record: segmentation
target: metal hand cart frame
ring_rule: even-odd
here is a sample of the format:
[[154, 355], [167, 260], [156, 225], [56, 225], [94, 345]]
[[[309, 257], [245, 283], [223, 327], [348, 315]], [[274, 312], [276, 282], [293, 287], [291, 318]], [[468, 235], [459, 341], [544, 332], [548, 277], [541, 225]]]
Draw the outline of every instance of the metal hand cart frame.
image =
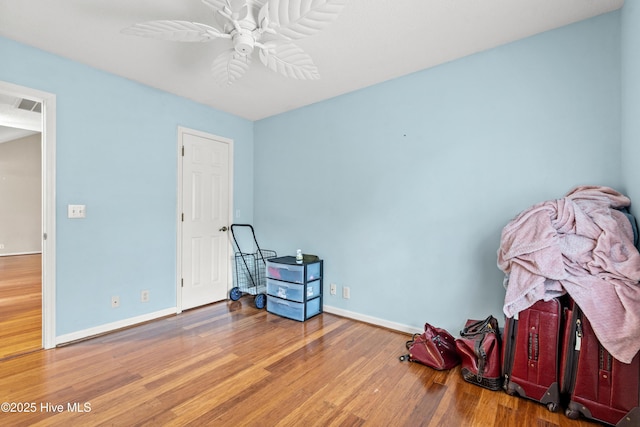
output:
[[[260, 248], [256, 238], [254, 228], [248, 224], [231, 224], [230, 229], [236, 247], [234, 267], [234, 285], [229, 294], [231, 300], [236, 301], [240, 299], [244, 293], [254, 295], [254, 303], [257, 309], [261, 309], [265, 307], [266, 303], [266, 260], [277, 256], [275, 251]], [[249, 228], [255, 242], [256, 252], [248, 253], [242, 251], [235, 234], [234, 230], [240, 227]]]

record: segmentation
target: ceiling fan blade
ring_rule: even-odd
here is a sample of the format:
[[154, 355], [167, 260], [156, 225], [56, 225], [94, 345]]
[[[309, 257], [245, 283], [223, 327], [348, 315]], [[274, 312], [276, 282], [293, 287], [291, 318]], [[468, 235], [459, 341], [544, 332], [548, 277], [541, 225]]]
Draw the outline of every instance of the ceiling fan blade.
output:
[[333, 22], [345, 5], [348, 0], [318, 0], [301, 2], [300, 0], [268, 0], [269, 27], [273, 29], [281, 35], [290, 39], [297, 39], [315, 34]]
[[122, 33], [126, 34], [172, 41], [193, 42], [206, 42], [218, 38], [230, 38], [230, 36], [213, 27], [203, 24], [185, 21], [167, 20], [152, 21], [139, 23], [127, 28], [123, 29]]
[[271, 23], [269, 16], [269, 2], [266, 2], [260, 9], [258, 13], [258, 19], [257, 23], [258, 27], [258, 34], [260, 35], [266, 32], [273, 34], [277, 34], [274, 28]]
[[227, 5], [226, 0], [202, 0], [202, 2], [208, 6], [213, 10], [216, 11], [221, 10]]
[[245, 0], [226, 0], [227, 3], [233, 11], [237, 11], [247, 6], [247, 1]]
[[291, 42], [281, 42], [273, 41], [264, 44], [261, 48], [259, 54], [261, 60], [266, 67], [287, 77], [303, 80], [313, 80], [321, 78], [319, 73], [310, 56], [299, 47]]
[[232, 13], [232, 17], [235, 19], [241, 20], [245, 18], [248, 14], [249, 9], [246, 0], [226, 0], [227, 5]]
[[243, 76], [251, 64], [251, 55], [240, 55], [233, 48], [222, 53], [214, 59], [211, 69], [214, 78], [222, 85], [230, 85]]
[[217, 10], [216, 16], [220, 16], [231, 22], [237, 31], [241, 31], [242, 28], [240, 22], [244, 20], [248, 16], [249, 12], [249, 5], [243, 0], [225, 0], [225, 4], [223, 8]]

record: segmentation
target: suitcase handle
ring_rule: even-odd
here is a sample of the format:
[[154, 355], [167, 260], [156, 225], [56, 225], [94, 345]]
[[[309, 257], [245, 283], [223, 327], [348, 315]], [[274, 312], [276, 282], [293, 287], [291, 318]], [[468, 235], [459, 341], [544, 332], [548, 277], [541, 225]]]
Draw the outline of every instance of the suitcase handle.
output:
[[537, 361], [539, 356], [539, 335], [534, 332], [529, 332], [528, 347], [528, 356], [529, 360]]

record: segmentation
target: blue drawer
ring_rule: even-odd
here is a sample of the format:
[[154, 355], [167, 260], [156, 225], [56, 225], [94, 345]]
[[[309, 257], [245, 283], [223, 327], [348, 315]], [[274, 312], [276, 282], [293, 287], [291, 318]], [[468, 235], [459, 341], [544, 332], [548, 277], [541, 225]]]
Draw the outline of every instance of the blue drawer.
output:
[[305, 265], [296, 265], [281, 263], [271, 262], [267, 260], [267, 277], [273, 279], [297, 283], [304, 283], [307, 281], [312, 281], [320, 278], [321, 264], [320, 262], [306, 265], [307, 274], [305, 279], [304, 275]]
[[316, 298], [307, 302], [306, 304], [307, 312], [305, 318], [304, 308], [304, 304], [281, 299], [267, 294], [267, 311], [277, 315], [299, 321], [303, 321], [315, 315], [320, 313], [320, 302], [321, 298]]
[[[280, 281], [272, 279], [267, 279], [266, 284], [267, 290], [267, 294], [283, 299], [300, 302], [304, 302], [305, 294], [305, 285]], [[316, 280], [306, 284], [306, 298], [309, 299], [319, 296], [321, 291], [320, 286], [320, 280]]]

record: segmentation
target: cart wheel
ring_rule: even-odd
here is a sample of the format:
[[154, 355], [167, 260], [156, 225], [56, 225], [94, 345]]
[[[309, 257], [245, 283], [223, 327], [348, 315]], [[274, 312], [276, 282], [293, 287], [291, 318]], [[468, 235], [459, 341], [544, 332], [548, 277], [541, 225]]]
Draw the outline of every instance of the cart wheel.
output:
[[554, 402], [547, 403], [547, 406], [548, 411], [552, 412], [556, 412], [558, 408], [558, 404]]
[[232, 301], [236, 301], [239, 300], [242, 295], [242, 293], [239, 289], [238, 287], [235, 287], [231, 289], [230, 294], [230, 298]]
[[266, 298], [265, 294], [259, 294], [255, 296], [254, 301], [256, 308], [261, 309], [265, 307], [266, 303]]
[[401, 355], [403, 356], [399, 356], [399, 360], [402, 362], [408, 359], [408, 355]]
[[580, 412], [576, 410], [568, 408], [565, 411], [565, 415], [569, 418], [573, 420], [577, 420], [579, 418], [580, 414]]

